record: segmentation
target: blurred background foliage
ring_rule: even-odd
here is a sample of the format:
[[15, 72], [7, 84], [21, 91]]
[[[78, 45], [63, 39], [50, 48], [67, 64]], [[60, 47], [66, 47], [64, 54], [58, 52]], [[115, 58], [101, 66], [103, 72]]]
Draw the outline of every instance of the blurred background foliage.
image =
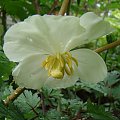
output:
[[[99, 54], [103, 57], [103, 58], [108, 68], [108, 77], [103, 81], [94, 86], [86, 85], [78, 81], [75, 86], [65, 89], [57, 90], [53, 90], [48, 88], [44, 88], [40, 91], [29, 90], [25, 90], [15, 101], [8, 106], [4, 106], [3, 102], [2, 100], [6, 99], [8, 95], [10, 95], [17, 86], [14, 82], [11, 73], [16, 64], [8, 60], [4, 53], [2, 48], [3, 44], [3, 37], [8, 28], [12, 25], [20, 21], [22, 21], [29, 16], [34, 14], [38, 14], [42, 15], [46, 14], [53, 15], [58, 15], [59, 10], [61, 6], [63, 0], [0, 0], [0, 101], [0, 120], [120, 120], [120, 46], [107, 50]], [[73, 15], [79, 17], [86, 12], [92, 11], [101, 16], [107, 21], [115, 27], [115, 32], [109, 35], [100, 38], [85, 46], [91, 49], [95, 49], [97, 48], [113, 42], [120, 39], [120, 0], [70, 0], [66, 15]]]

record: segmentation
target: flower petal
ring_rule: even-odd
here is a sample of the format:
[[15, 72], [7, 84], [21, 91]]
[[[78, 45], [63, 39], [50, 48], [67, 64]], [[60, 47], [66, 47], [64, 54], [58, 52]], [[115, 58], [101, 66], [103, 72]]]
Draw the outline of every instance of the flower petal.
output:
[[18, 23], [12, 26], [6, 33], [4, 37], [4, 44], [3, 48], [5, 53], [10, 60], [13, 61], [18, 62], [22, 60], [23, 58], [28, 56], [32, 54], [39, 53], [50, 53], [52, 50], [52, 46], [49, 40], [48, 31], [49, 33], [48, 27], [47, 29], [46, 25], [42, 19], [42, 17], [38, 15], [34, 15], [34, 16], [28, 18], [23, 22]]
[[81, 34], [78, 36], [74, 37], [74, 39], [73, 39], [66, 44], [64, 52], [65, 51], [69, 51], [74, 48], [85, 44], [89, 42], [87, 36], [85, 34]]
[[80, 25], [84, 27], [85, 29], [85, 31], [81, 34], [78, 36], [74, 37], [74, 39], [73, 39], [67, 43], [65, 50], [67, 51], [72, 49], [78, 46], [88, 43], [92, 40], [98, 38], [111, 32], [114, 30], [110, 25], [108, 22], [104, 21], [103, 20], [102, 18], [97, 16], [97, 15], [92, 12], [88, 12], [84, 14], [80, 17]]
[[[85, 29], [79, 24], [80, 19], [78, 17], [70, 16], [52, 16], [54, 15], [50, 16], [46, 15], [42, 17], [44, 17], [44, 19], [48, 25], [49, 29], [50, 29], [50, 33], [52, 37], [52, 38], [54, 41], [56, 47], [55, 51], [56, 49], [56, 52], [64, 52], [66, 49], [67, 44], [69, 44], [69, 42], [74, 40], [75, 38], [80, 36], [83, 32], [84, 34]], [[79, 39], [79, 41], [82, 41], [82, 39]]]
[[79, 49], [77, 50], [71, 51], [71, 52], [74, 58], [75, 57], [78, 61], [79, 76], [81, 80], [82, 81], [88, 83], [96, 83], [100, 81], [104, 80], [104, 79], [107, 75], [107, 68], [104, 61], [103, 60], [97, 53], [91, 50], [87, 49]]
[[75, 84], [76, 82], [77, 80], [78, 82], [79, 77], [78, 73], [78, 69], [77, 66], [74, 65], [74, 72], [71, 76], [65, 75], [63, 79], [57, 79], [50, 77], [47, 79], [44, 85], [51, 88], [55, 89], [62, 88], [66, 88], [71, 86]]
[[92, 12], [88, 12], [86, 13], [80, 17], [80, 25], [84, 27], [86, 29], [86, 33], [85, 34], [88, 38], [88, 40], [95, 39], [99, 37], [107, 34], [113, 31], [114, 30], [110, 25], [109, 23], [105, 21], [100, 17], [99, 17], [95, 14]]
[[79, 18], [70, 16], [50, 16], [46, 15], [44, 16], [34, 15], [24, 20], [24, 22], [21, 22], [14, 25], [6, 32], [4, 39], [5, 41], [4, 46], [3, 48], [6, 55], [11, 61], [19, 62], [20, 61], [26, 57], [33, 54], [38, 53], [54, 53], [62, 51], [64, 51], [64, 48], [67, 42], [71, 40], [76, 36], [80, 34], [84, 31], [84, 28], [80, 26], [79, 22]]
[[13, 76], [15, 81], [19, 86], [33, 89], [41, 89], [41, 88], [43, 85], [48, 76], [47, 74], [47, 70], [46, 72], [45, 69], [41, 67], [41, 63], [45, 58], [46, 57], [39, 54], [34, 54], [36, 55], [32, 55], [28, 57], [19, 63], [19, 65], [15, 68], [13, 72]]

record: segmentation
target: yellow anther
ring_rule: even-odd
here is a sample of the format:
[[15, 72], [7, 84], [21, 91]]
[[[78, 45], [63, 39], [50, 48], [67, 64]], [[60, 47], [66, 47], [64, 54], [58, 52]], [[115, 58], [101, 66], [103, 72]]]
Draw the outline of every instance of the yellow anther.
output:
[[45, 61], [42, 62], [42, 67], [46, 67], [45, 66], [47, 62]]
[[44, 67], [47, 71], [48, 69], [48, 76], [50, 76], [57, 79], [61, 79], [63, 78], [65, 73], [68, 75], [72, 75], [74, 70], [73, 67], [73, 66], [72, 62], [73, 60], [78, 67], [78, 63], [77, 60], [73, 57], [72, 56], [69, 52], [66, 52], [62, 54], [59, 53], [55, 55], [51, 55], [46, 58], [42, 63], [42, 67]]
[[70, 58], [66, 57], [66, 62], [70, 68], [71, 66], [72, 68], [72, 62]]
[[78, 63], [77, 58], [76, 60], [73, 56], [72, 59], [75, 63], [78, 67]]
[[62, 67], [66, 66], [65, 65], [65, 61], [63, 57], [61, 55], [59, 59], [61, 66]]
[[66, 66], [65, 67], [65, 73], [66, 71], [67, 75], [71, 75], [71, 73], [70, 69]]
[[65, 53], [70, 59], [72, 56], [70, 52], [65, 52]]
[[58, 79], [62, 79], [64, 75], [63, 76], [63, 72], [58, 70], [53, 70], [55, 71], [51, 71], [50, 74], [51, 76]]

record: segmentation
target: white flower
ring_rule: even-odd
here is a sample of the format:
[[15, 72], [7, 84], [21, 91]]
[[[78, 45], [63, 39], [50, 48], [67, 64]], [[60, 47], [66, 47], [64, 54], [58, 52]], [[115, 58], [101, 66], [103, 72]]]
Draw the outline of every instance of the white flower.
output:
[[6, 55], [10, 60], [15, 62], [19, 62], [18, 66], [14, 69], [13, 74], [15, 80], [18, 85], [24, 87], [35, 89], [41, 89], [41, 87], [46, 86], [53, 88], [65, 88], [74, 85], [76, 81], [80, 78], [81, 81], [89, 83], [96, 83], [100, 81], [104, 80], [107, 74], [107, 69], [105, 64], [102, 58], [98, 54], [91, 50], [87, 49], [79, 49], [71, 51], [70, 50], [79, 45], [82, 45], [91, 41], [92, 40], [109, 33], [113, 30], [108, 23], [104, 21], [99, 17], [92, 12], [88, 12], [79, 18], [71, 16], [46, 16], [48, 15], [43, 16], [35, 15], [28, 18], [23, 21], [12, 26], [6, 33], [4, 39], [5, 40], [3, 49]]

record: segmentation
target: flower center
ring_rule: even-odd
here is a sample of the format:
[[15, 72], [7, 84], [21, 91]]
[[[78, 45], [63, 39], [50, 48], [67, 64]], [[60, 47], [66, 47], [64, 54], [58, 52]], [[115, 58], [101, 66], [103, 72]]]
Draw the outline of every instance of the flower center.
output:
[[78, 61], [73, 57], [72, 56], [70, 53], [71, 52], [66, 52], [62, 54], [59, 53], [55, 55], [49, 55], [42, 63], [42, 67], [44, 67], [48, 72], [48, 76], [50, 76], [54, 78], [61, 79], [63, 78], [65, 73], [70, 76], [71, 75], [72, 75], [74, 70], [73, 69], [73, 61], [78, 67]]

